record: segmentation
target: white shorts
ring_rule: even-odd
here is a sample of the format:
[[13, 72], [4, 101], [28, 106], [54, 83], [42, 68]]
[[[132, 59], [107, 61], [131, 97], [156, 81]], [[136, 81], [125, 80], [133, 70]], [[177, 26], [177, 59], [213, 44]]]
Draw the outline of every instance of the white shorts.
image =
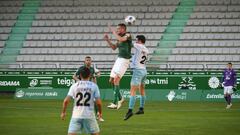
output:
[[130, 59], [121, 58], [117, 58], [117, 60], [115, 62], [111, 71], [110, 77], [115, 78], [117, 76], [119, 76], [121, 79], [122, 77], [125, 73], [127, 69], [128, 68], [130, 63]]
[[224, 94], [232, 94], [233, 92], [233, 86], [224, 86]]
[[136, 86], [137, 86], [141, 84], [145, 84], [147, 73], [146, 69], [133, 69], [133, 72], [131, 80], [131, 85]]
[[100, 131], [98, 124], [95, 118], [89, 119], [73, 118], [72, 117], [69, 125], [68, 133], [79, 133], [81, 134], [84, 129], [87, 134], [95, 133], [99, 133]]

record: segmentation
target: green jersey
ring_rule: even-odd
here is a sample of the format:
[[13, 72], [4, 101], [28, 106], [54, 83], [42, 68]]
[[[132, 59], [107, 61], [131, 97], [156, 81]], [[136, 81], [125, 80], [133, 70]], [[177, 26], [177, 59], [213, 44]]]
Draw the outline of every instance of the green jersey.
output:
[[127, 38], [127, 40], [123, 42], [119, 42], [118, 40], [117, 46], [119, 51], [118, 57], [128, 59], [132, 58], [131, 57], [131, 47], [133, 46], [132, 43], [132, 39], [130, 33], [125, 33], [127, 34], [122, 35], [122, 37], [126, 36]]
[[[80, 80], [80, 74], [81, 70], [82, 70], [87, 66], [85, 65], [80, 67], [79, 67], [75, 74], [77, 75]], [[90, 69], [90, 74], [91, 72], [90, 77], [91, 75], [90, 79], [91, 81], [93, 77], [94, 79], [95, 75], [95, 71], [93, 67], [88, 68]]]

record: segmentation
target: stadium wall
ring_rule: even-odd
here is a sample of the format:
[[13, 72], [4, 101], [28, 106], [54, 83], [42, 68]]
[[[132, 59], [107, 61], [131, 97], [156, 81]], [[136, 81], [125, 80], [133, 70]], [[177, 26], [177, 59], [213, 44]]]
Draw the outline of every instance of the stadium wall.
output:
[[[221, 78], [222, 76], [222, 72], [216, 71], [189, 71], [186, 72], [182, 71], [167, 72], [159, 71], [149, 71], [148, 76], [146, 82], [146, 92], [148, 96], [148, 100], [173, 101], [223, 101], [223, 91], [220, 85]], [[72, 80], [72, 76], [75, 71], [0, 71], [0, 92], [7, 91], [16, 92], [16, 98], [34, 98], [39, 99], [43, 98], [54, 99], [60, 99], [64, 98], [68, 91], [68, 89], [74, 81]], [[102, 99], [107, 100], [111, 100], [113, 96], [112, 93], [111, 86], [108, 82], [110, 72], [106, 71], [101, 73], [101, 77], [97, 79], [99, 87], [101, 91]], [[131, 76], [131, 72], [129, 70], [121, 81], [121, 90], [126, 98], [129, 96], [129, 92]], [[232, 98], [239, 101], [240, 95], [237, 91]], [[239, 86], [240, 78], [238, 78], [238, 90]]]

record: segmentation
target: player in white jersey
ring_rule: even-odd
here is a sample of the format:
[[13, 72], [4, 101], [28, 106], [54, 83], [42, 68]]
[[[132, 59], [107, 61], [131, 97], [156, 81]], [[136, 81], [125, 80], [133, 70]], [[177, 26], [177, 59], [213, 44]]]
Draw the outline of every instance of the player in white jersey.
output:
[[72, 97], [74, 100], [74, 104], [72, 113], [72, 117], [70, 122], [68, 131], [68, 135], [75, 135], [79, 133], [82, 133], [82, 129], [84, 129], [86, 133], [93, 135], [99, 135], [100, 130], [97, 122], [95, 116], [94, 108], [94, 104], [95, 102], [98, 108], [99, 114], [100, 119], [102, 116], [102, 104], [101, 102], [99, 89], [97, 85], [89, 80], [90, 78], [90, 70], [87, 68], [85, 68], [80, 71], [80, 74], [81, 80], [71, 86], [67, 95], [63, 102], [63, 106], [61, 116], [62, 120], [64, 120], [66, 116], [66, 111], [67, 107]]
[[145, 40], [146, 40], [144, 35], [137, 35], [136, 38], [136, 43], [134, 43], [134, 56], [133, 54], [131, 65], [130, 65], [133, 71], [133, 73], [131, 81], [131, 87], [130, 94], [129, 107], [128, 111], [125, 116], [124, 120], [126, 120], [132, 116], [133, 114], [132, 110], [133, 110], [136, 100], [136, 91], [139, 90], [140, 94], [140, 106], [139, 110], [134, 114], [144, 114], [144, 110], [145, 98], [146, 98], [145, 93], [145, 82], [147, 74], [146, 65], [147, 56], [149, 52], [147, 48], [145, 46]]

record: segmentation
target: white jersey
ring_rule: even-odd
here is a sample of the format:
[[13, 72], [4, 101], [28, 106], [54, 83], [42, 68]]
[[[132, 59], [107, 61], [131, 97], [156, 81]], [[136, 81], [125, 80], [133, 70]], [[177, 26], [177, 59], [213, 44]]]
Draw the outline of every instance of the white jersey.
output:
[[77, 83], [73, 84], [70, 88], [69, 93], [68, 91], [68, 96], [71, 96], [74, 100], [73, 110], [72, 114], [72, 118], [95, 118], [94, 107], [95, 102], [94, 104], [95, 99], [96, 99], [100, 98], [100, 94], [98, 86], [94, 83], [90, 81], [78, 81]]
[[134, 54], [132, 58], [132, 61], [130, 66], [131, 68], [142, 69], [146, 69], [146, 65], [145, 65], [147, 60], [147, 56], [149, 52], [147, 48], [146, 49], [145, 45], [140, 44], [136, 43], [134, 43], [134, 47], [132, 48], [134, 48], [133, 52]]

